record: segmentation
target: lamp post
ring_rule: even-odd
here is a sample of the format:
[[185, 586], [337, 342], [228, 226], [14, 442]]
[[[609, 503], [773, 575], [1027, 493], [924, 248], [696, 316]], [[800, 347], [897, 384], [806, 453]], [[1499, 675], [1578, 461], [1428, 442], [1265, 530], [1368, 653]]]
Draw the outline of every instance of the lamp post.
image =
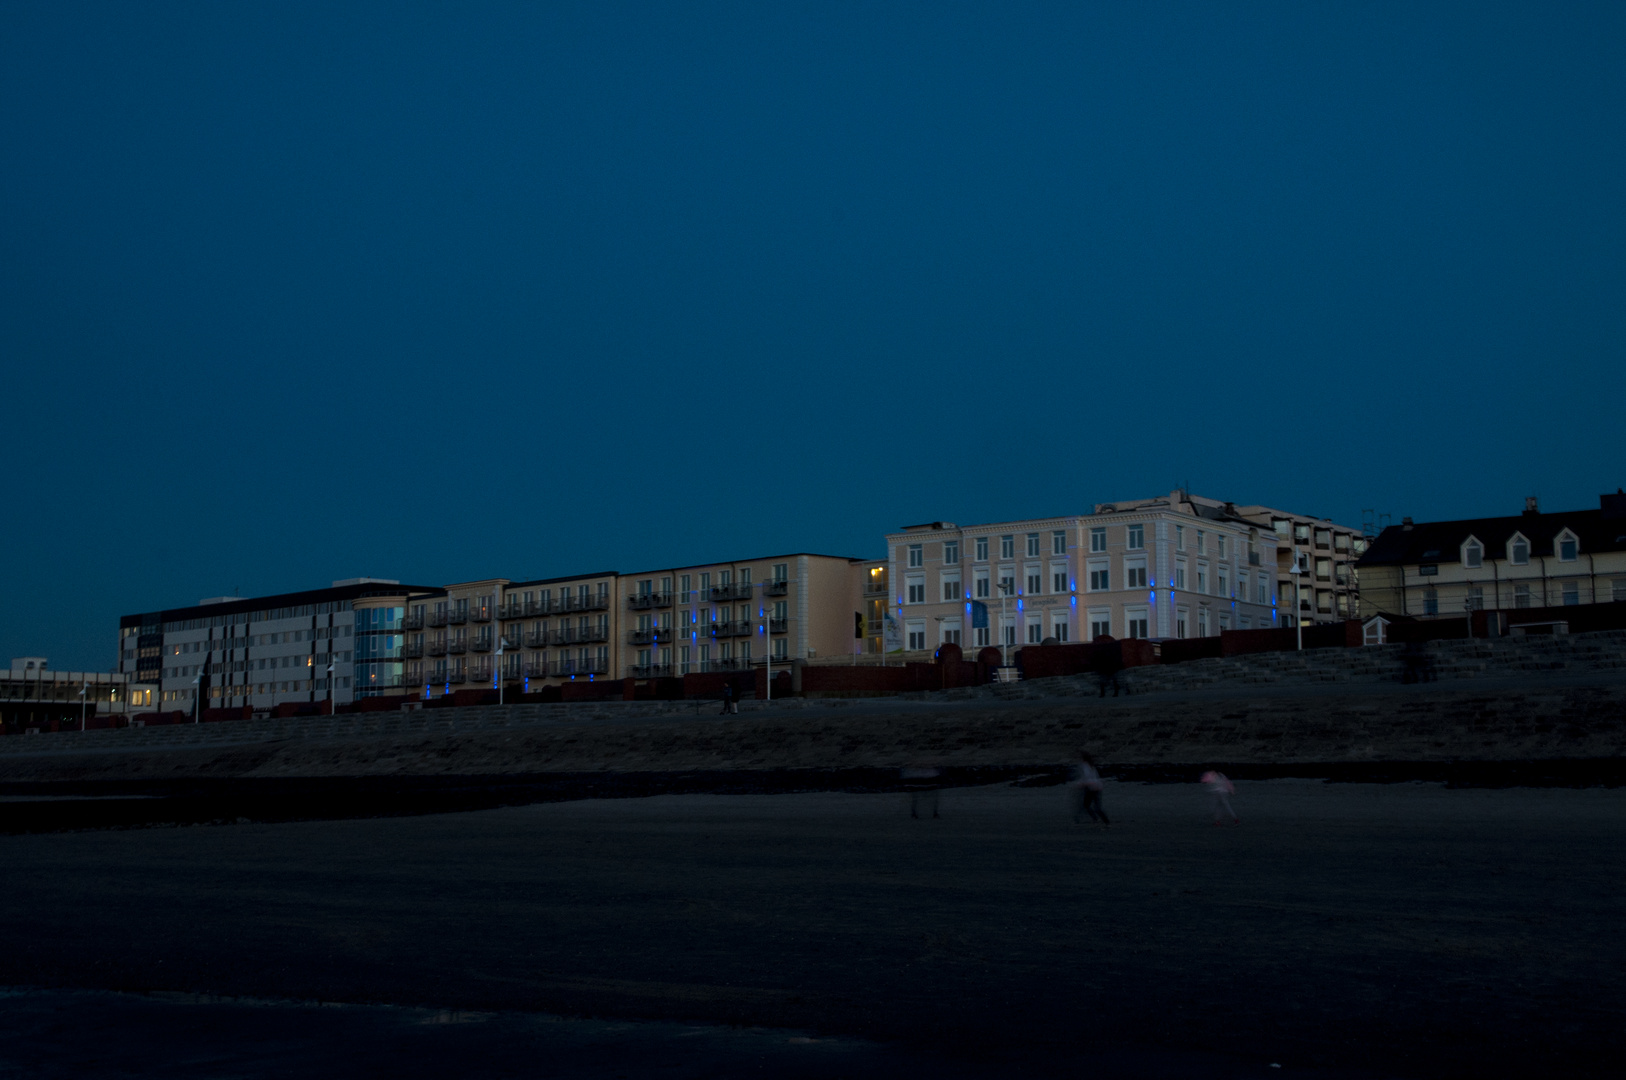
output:
[[1302, 572], [1296, 553], [1289, 571], [1292, 576], [1294, 587], [1295, 610], [1294, 615], [1297, 634], [1297, 649], [1302, 651], [1303, 646], [1302, 623], [1302, 604], [1300, 594], [1300, 580]]
[[771, 619], [769, 601], [769, 580], [764, 580], [762, 584], [762, 604], [764, 636], [765, 690], [765, 701], [771, 702], [772, 681], [771, 656], [772, 652]]
[[502, 633], [502, 625], [499, 621], [497, 645], [495, 655], [495, 670], [500, 706], [504, 704], [504, 681], [502, 669], [504, 650], [504, 639]]
[[86, 731], [87, 703], [87, 697], [88, 687], [83, 678], [79, 694], [81, 701], [81, 732]]
[[1006, 624], [1008, 599], [1014, 583], [1002, 578], [999, 585], [1001, 592], [1001, 622], [999, 630], [1001, 639], [1002, 667], [1008, 668], [1010, 664], [1009, 655], [1009, 640], [1012, 635], [1007, 631], [1011, 629]]

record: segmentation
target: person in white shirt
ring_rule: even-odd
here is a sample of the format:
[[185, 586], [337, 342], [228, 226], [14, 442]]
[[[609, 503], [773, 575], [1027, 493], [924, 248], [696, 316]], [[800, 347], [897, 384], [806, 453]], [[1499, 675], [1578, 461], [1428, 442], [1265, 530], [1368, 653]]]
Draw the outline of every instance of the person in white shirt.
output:
[[1071, 790], [1074, 823], [1078, 824], [1082, 815], [1087, 813], [1091, 819], [1109, 827], [1111, 822], [1102, 805], [1103, 782], [1089, 753], [1081, 750], [1079, 763], [1073, 766], [1069, 782]]
[[1228, 814], [1232, 824], [1239, 824], [1239, 820], [1228, 798], [1235, 793], [1234, 784], [1223, 774], [1214, 770], [1208, 770], [1201, 775], [1200, 782], [1206, 785], [1212, 797], [1214, 813], [1214, 825], [1218, 826], [1222, 824], [1222, 814]]

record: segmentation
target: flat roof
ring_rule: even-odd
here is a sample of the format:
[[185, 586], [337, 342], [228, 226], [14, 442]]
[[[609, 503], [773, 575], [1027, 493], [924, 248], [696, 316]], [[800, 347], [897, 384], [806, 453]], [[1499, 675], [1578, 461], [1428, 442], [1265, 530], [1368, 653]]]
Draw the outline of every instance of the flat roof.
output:
[[435, 586], [389, 585], [377, 581], [259, 597], [245, 598], [121, 616], [120, 627], [139, 626], [149, 622], [167, 622], [227, 615], [247, 614], [267, 609], [376, 597], [444, 594], [444, 589]]

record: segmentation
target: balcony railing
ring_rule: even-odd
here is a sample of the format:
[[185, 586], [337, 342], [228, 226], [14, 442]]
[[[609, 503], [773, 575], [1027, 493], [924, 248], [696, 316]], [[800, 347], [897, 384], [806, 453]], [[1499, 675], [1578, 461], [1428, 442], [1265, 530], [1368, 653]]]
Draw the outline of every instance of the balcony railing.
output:
[[500, 638], [501, 646], [505, 652], [509, 652], [516, 651], [523, 647], [523, 640], [522, 635], [516, 633], [504, 635]]
[[573, 675], [602, 675], [608, 673], [609, 663], [607, 659], [591, 658], [587, 660], [573, 659], [552, 662], [549, 666], [549, 677], [567, 677]]
[[524, 665], [523, 671], [526, 678], [546, 678], [549, 674], [549, 665], [545, 662], [533, 662]]
[[470, 669], [469, 678], [470, 682], [483, 683], [490, 683], [494, 681], [494, 669], [491, 667], [477, 667]]
[[425, 624], [425, 616], [422, 612], [414, 614], [408, 614], [403, 620], [402, 627], [406, 630], [422, 630]]
[[459, 625], [465, 624], [468, 620], [468, 614], [466, 610], [453, 610], [447, 614], [447, 621], [452, 624]]
[[584, 599], [578, 598], [581, 603], [580, 610], [592, 611], [609, 610], [610, 602], [608, 593], [590, 595]]
[[608, 626], [591, 626], [585, 629], [577, 629], [577, 640], [584, 643], [597, 642], [607, 642], [609, 638]]
[[409, 659], [421, 658], [424, 654], [424, 644], [420, 642], [406, 644], [403, 649], [403, 657]]
[[631, 630], [629, 639], [632, 645], [646, 645], [654, 643], [668, 643], [672, 640], [673, 632], [670, 627]]
[[491, 621], [492, 609], [486, 606], [470, 609], [469, 616], [472, 621], [478, 623], [483, 623]]
[[755, 624], [747, 619], [715, 623], [717, 630], [715, 636], [722, 637], [729, 637], [748, 636], [755, 633]]
[[447, 612], [434, 612], [427, 615], [427, 625], [430, 627], [444, 627], [448, 624], [449, 616]]
[[770, 619], [770, 632], [778, 634], [786, 633], [788, 628], [788, 619]]
[[749, 670], [753, 664], [750, 658], [740, 658], [736, 657], [713, 660], [709, 662], [709, 670], [716, 671], [732, 671]]
[[669, 592], [632, 595], [627, 598], [629, 610], [645, 610], [671, 607], [673, 603], [673, 595]]
[[710, 591], [710, 600], [715, 601], [724, 601], [736, 599], [750, 600], [752, 593], [752, 587], [749, 583], [714, 586]]
[[529, 648], [541, 648], [547, 646], [549, 634], [544, 631], [542, 632], [527, 632], [524, 636], [524, 645]]
[[766, 595], [771, 596], [786, 596], [788, 593], [789, 580], [775, 580], [767, 583], [765, 587]]
[[470, 644], [470, 648], [473, 652], [482, 653], [487, 653], [491, 651], [493, 647], [493, 642], [491, 638], [487, 637], [477, 637]]
[[447, 654], [447, 642], [443, 641], [431, 641], [427, 647], [428, 655], [439, 657]]
[[454, 684], [462, 684], [467, 681], [466, 672], [460, 668], [446, 673], [443, 681]]
[[497, 608], [497, 618], [501, 621], [517, 619], [525, 617], [527, 613], [520, 602], [517, 601], [501, 605]]
[[865, 596], [879, 596], [887, 594], [888, 590], [888, 585], [885, 580], [877, 581], [872, 579], [865, 581], [863, 592]]
[[467, 651], [467, 644], [466, 639], [458, 639], [447, 642], [447, 651], [452, 654], [461, 655]]
[[672, 673], [672, 664], [658, 664], [656, 665], [633, 665], [632, 670], [633, 678], [647, 678], [670, 677]]

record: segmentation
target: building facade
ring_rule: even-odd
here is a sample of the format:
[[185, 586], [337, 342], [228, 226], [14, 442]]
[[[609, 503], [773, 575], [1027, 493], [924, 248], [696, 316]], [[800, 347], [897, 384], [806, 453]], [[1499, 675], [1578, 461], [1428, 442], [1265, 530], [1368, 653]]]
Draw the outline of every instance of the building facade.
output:
[[443, 593], [437, 588], [402, 585], [385, 579], [359, 578], [335, 582], [331, 588], [250, 599], [223, 597], [204, 600], [196, 606], [123, 616], [119, 624], [119, 670], [139, 683], [156, 686], [156, 711], [219, 707], [268, 710], [282, 704], [327, 702], [342, 706], [363, 697], [410, 693], [405, 681], [403, 624], [409, 603]]
[[1460, 617], [1477, 610], [1511, 610], [1626, 601], [1626, 492], [1601, 496], [1599, 509], [1542, 514], [1534, 498], [1528, 499], [1522, 515], [1417, 524], [1410, 518], [1383, 530], [1356, 565], [1364, 604], [1369, 613], [1429, 618]]
[[154, 709], [158, 694], [157, 687], [135, 682], [127, 672], [85, 672], [52, 670], [44, 657], [12, 658], [9, 669], [0, 670], [0, 727], [7, 731], [25, 732], [32, 728], [38, 730], [53, 721], [66, 722], [75, 731], [81, 717], [125, 717], [132, 713]]
[[1275, 533], [1233, 514], [1221, 514], [1189, 500], [1146, 500], [1135, 503], [1097, 505], [1091, 514], [961, 527], [947, 521], [911, 526], [887, 536], [890, 614], [899, 631], [891, 649], [925, 654], [950, 641], [972, 651], [986, 646], [1093, 640], [1104, 635], [1125, 638], [1183, 638], [1278, 625]]

